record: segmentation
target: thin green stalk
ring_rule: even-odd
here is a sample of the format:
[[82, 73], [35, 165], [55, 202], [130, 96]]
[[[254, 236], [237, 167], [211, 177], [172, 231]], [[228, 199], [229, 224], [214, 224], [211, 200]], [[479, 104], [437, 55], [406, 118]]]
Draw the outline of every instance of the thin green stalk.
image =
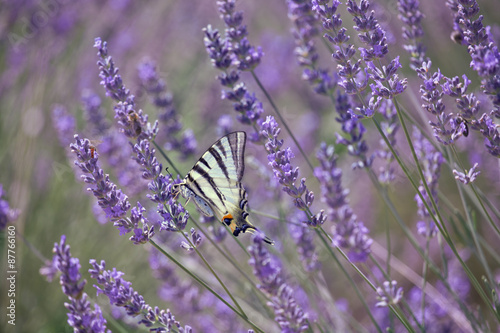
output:
[[295, 136], [289, 127], [287, 123], [281, 114], [278, 108], [274, 102], [272, 98], [264, 87], [259, 79], [252, 69], [250, 72], [252, 76], [261, 90], [265, 95], [270, 104], [273, 109], [288, 133], [293, 140], [303, 157], [312, 171], [314, 171], [314, 168], [308, 157], [305, 153]]
[[[427, 283], [428, 265], [427, 261], [424, 261], [424, 264], [422, 276], [423, 281], [422, 286], [421, 308], [422, 315], [421, 324], [421, 325], [425, 327], [425, 288]], [[428, 256], [429, 252], [430, 239], [430, 235], [429, 234], [426, 238], [425, 254]]]
[[[351, 285], [361, 302], [372, 322], [379, 333], [384, 333], [380, 327], [375, 319], [372, 314], [369, 307], [357, 286], [350, 277], [348, 273], [342, 265], [335, 254], [333, 252], [328, 242], [326, 241], [321, 232], [326, 233], [322, 228], [321, 231], [317, 229], [314, 229], [325, 247], [337, 264], [348, 281]], [[371, 288], [376, 288], [371, 284], [370, 282]]]
[[231, 305], [200, 278], [185, 267], [167, 252], [165, 251], [150, 238], [150, 243], [159, 251], [169, 259], [186, 273], [199, 283], [216, 297], [241, 318], [259, 332], [265, 333], [264, 331], [251, 321], [247, 318]]
[[[369, 257], [372, 262], [379, 270], [384, 276], [387, 281], [390, 281], [391, 279], [390, 275], [382, 269], [382, 267], [378, 262], [373, 256], [374, 255], [370, 254]], [[405, 298], [402, 298], [402, 302], [407, 306], [407, 313], [409, 313], [419, 328], [423, 331], [423, 328], [418, 321], [414, 314], [412, 309], [408, 306], [406, 300], [405, 302]]]
[[152, 142], [155, 146], [164, 159], [165, 159], [178, 175], [181, 175], [181, 173], [177, 168], [175, 165], [171, 160], [165, 153], [161, 147], [153, 140]]
[[216, 278], [219, 283], [233, 302], [240, 312], [245, 318], [249, 318], [248, 317], [232, 294], [227, 288], [224, 283], [213, 269], [211, 266], [198, 249], [192, 242], [190, 238], [183, 232], [181, 232], [185, 239], [195, 251], [215, 278]]
[[[475, 189], [474, 183], [470, 183], [470, 187], [478, 201], [479, 204], [487, 220], [498, 236], [500, 237], [500, 229], [496, 225], [485, 207], [481, 199]], [[456, 181], [457, 185], [459, 188], [460, 193], [462, 202], [468, 218], [467, 220], [469, 220], [469, 216], [468, 211], [466, 205], [465, 198], [463, 198], [463, 191], [458, 181]], [[465, 171], [465, 169], [461, 163], [454, 145], [450, 148], [452, 152], [455, 157], [455, 159], [459, 165], [460, 168]]]
[[[500, 313], [496, 312], [480, 284], [469, 268], [461, 258], [455, 246], [451, 240], [444, 224], [439, 224], [434, 214], [429, 214], [435, 222], [443, 237], [461, 264], [472, 283], [472, 284], [489, 309], [494, 313], [495, 317], [500, 321]], [[412, 178], [411, 178], [407, 169], [403, 162], [396, 153], [385, 135], [379, 125], [375, 118], [372, 118], [375, 124], [387, 145], [409, 179], [416, 192], [421, 198], [423, 203], [428, 211], [431, 212], [426, 202]], [[394, 104], [400, 121], [404, 130], [405, 135], [411, 149], [418, 171], [427, 193], [430, 193], [428, 186], [422, 171], [419, 165], [417, 157], [407, 129], [396, 99], [394, 99]], [[444, 221], [441, 216], [432, 195], [428, 196], [440, 221]]]
[[462, 202], [462, 206], [464, 207], [466, 218], [467, 224], [475, 246], [477, 250], [477, 254], [480, 261], [486, 272], [489, 281], [495, 281], [486, 259], [483, 252], [482, 247], [478, 240], [477, 236], [476, 229], [473, 224], [468, 207], [463, 194], [463, 190], [461, 186], [457, 183], [457, 187], [460, 198]]

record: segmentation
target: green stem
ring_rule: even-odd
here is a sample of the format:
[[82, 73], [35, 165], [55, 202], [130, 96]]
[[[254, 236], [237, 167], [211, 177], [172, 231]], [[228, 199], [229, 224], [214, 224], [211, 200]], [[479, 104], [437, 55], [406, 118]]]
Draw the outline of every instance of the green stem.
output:
[[260, 89], [262, 90], [270, 104], [273, 109], [288, 133], [293, 140], [295, 144], [304, 158], [311, 170], [314, 171], [314, 168], [308, 157], [305, 153], [295, 136], [289, 127], [287, 123], [281, 114], [278, 108], [274, 102], [272, 98], [262, 84], [256, 74], [255, 74], [253, 70], [250, 72]]
[[[383, 332], [382, 330], [373, 316], [370, 309], [361, 293], [356, 285], [340, 262], [337, 257], [333, 252], [330, 245], [324, 238], [322, 232], [329, 238], [329, 237], [323, 229], [314, 229], [325, 247], [335, 261], [338, 266], [351, 285], [361, 302], [372, 322], [379, 333]], [[376, 288], [369, 281], [369, 285], [375, 290]], [[362, 276], [366, 278], [360, 271]], [[358, 271], [359, 273], [359, 268]]]
[[265, 333], [264, 331], [251, 321], [245, 316], [236, 309], [223, 298], [209, 286], [200, 278], [196, 275], [186, 268], [172, 256], [164, 250], [151, 239], [150, 238], [150, 243], [159, 251], [169, 259], [186, 273], [210, 292], [241, 318], [259, 332]]
[[198, 249], [192, 242], [190, 238], [183, 232], [181, 232], [185, 239], [195, 251], [215, 278], [216, 278], [219, 283], [226, 292], [233, 302], [238, 309], [245, 318], [249, 318], [248, 317], [232, 294], [227, 288], [216, 272], [215, 272], [211, 266]]

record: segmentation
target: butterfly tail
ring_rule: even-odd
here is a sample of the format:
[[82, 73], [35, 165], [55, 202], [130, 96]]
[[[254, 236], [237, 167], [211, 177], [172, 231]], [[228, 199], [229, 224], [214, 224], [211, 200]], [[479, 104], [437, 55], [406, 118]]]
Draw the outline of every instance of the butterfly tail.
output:
[[252, 226], [250, 226], [246, 228], [245, 232], [250, 232], [248, 233], [254, 234], [259, 233], [261, 236], [263, 241], [267, 243], [267, 244], [274, 245], [274, 241], [265, 235], [263, 232], [256, 228]]

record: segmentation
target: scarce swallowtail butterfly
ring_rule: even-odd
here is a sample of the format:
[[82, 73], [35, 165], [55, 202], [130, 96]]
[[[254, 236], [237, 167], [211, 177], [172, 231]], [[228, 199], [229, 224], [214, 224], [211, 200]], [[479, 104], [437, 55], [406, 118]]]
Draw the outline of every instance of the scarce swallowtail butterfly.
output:
[[[246, 198], [247, 194], [241, 183], [244, 172], [244, 157], [246, 138], [246, 132], [233, 132], [221, 138], [208, 149], [188, 173], [182, 182], [173, 186], [172, 191], [174, 195], [180, 194], [189, 201], [193, 200], [201, 213], [206, 216], [216, 216], [218, 220], [230, 228], [234, 236], [247, 232], [253, 233], [256, 229], [248, 220], [248, 213], [246, 209], [248, 202]], [[271, 239], [265, 236], [264, 241], [270, 244], [275, 244]]]

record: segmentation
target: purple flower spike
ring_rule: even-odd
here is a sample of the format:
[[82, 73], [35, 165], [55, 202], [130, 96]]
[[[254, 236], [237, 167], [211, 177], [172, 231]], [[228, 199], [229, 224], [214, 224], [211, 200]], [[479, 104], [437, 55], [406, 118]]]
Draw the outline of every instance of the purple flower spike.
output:
[[454, 11], [455, 30], [463, 37], [463, 44], [467, 46], [472, 59], [471, 66], [482, 78], [481, 85], [483, 92], [489, 95], [494, 107], [491, 113], [495, 118], [500, 118], [500, 53], [497, 46], [488, 32], [490, 27], [484, 27], [483, 22], [483, 15], [475, 18], [479, 11], [479, 7], [476, 0], [470, 0], [466, 1], [450, 1], [446, 4]]
[[131, 232], [135, 234], [129, 238], [134, 244], [145, 243], [154, 235], [154, 227], [148, 225], [148, 220], [141, 214], [145, 211], [139, 202], [132, 210], [131, 217], [126, 217], [131, 206], [126, 195], [111, 182], [108, 175], [97, 165], [98, 157], [93, 154], [89, 140], [85, 139], [81, 140], [78, 135], [75, 135], [75, 142], [70, 145], [77, 158], [75, 165], [79, 167], [83, 173], [82, 178], [89, 186], [88, 190], [92, 192], [97, 199], [98, 204], [105, 213], [107, 218], [119, 229], [121, 235]]
[[283, 140], [279, 140], [278, 136], [281, 131], [273, 116], [267, 116], [266, 121], [261, 124], [261, 130], [260, 135], [268, 140], [265, 146], [268, 153], [268, 158], [269, 164], [272, 168], [275, 177], [282, 186], [282, 190], [293, 198], [294, 205], [299, 209], [306, 212], [308, 217], [307, 224], [315, 227], [322, 224], [326, 218], [322, 211], [316, 215], [312, 214], [309, 209], [314, 199], [314, 193], [308, 190], [305, 184], [305, 178], [302, 178], [298, 187], [295, 184], [299, 174], [299, 167], [292, 167], [291, 160], [294, 156], [290, 146], [282, 150]]
[[328, 215], [332, 221], [336, 223], [333, 229], [334, 233], [332, 237], [334, 246], [338, 246], [347, 251], [349, 259], [354, 262], [361, 262], [365, 261], [370, 253], [370, 247], [373, 241], [368, 235], [369, 230], [365, 227], [363, 223], [358, 221], [356, 216], [349, 205], [347, 198], [348, 190], [343, 188], [341, 182], [342, 173], [341, 169], [336, 167], [336, 157], [333, 146], [328, 146], [323, 142], [317, 156], [321, 166], [315, 169], [314, 173], [320, 182], [322, 197], [322, 201], [328, 205]]
[[152, 331], [157, 332], [167, 332], [173, 329], [182, 332], [190, 332], [190, 326], [182, 327], [169, 310], [161, 310], [157, 307], [153, 308], [146, 303], [142, 295], [138, 294], [131, 286], [131, 283], [122, 279], [123, 273], [113, 268], [113, 270], [105, 270], [105, 262], [98, 263], [93, 259], [89, 261], [93, 268], [88, 270], [92, 278], [95, 279], [98, 285], [93, 285], [97, 290], [97, 295], [102, 293], [108, 297], [111, 305], [123, 307], [128, 315], [132, 317], [140, 316], [139, 324], [143, 324]]
[[89, 90], [85, 90], [82, 94], [82, 98], [81, 98], [84, 110], [85, 110], [87, 118], [87, 124], [91, 129], [91, 134], [97, 136], [102, 136], [106, 133], [110, 126], [105, 116], [105, 112], [101, 106], [101, 100], [99, 96], [93, 92]]
[[158, 108], [159, 112], [158, 118], [161, 125], [161, 130], [155, 140], [155, 141], [164, 145], [167, 150], [175, 150], [181, 152], [181, 158], [186, 159], [195, 152], [197, 145], [192, 131], [186, 130], [181, 138], [177, 137], [182, 128], [182, 124], [174, 107], [172, 94], [168, 91], [165, 81], [159, 77], [155, 62], [146, 58], [138, 65], [138, 74], [140, 81], [141, 88], [148, 94], [153, 104]]
[[[325, 1], [319, 1], [313, 0], [313, 9], [322, 21], [323, 27], [327, 32], [324, 36], [336, 49], [332, 55], [337, 64], [338, 74], [340, 78], [339, 85], [344, 88], [346, 94], [358, 96], [360, 105], [350, 112], [351, 114], [361, 117], [372, 117], [379, 107], [381, 99], [391, 99], [405, 90], [407, 84], [406, 79], [400, 80], [396, 72], [401, 66], [398, 58], [391, 60], [388, 66], [375, 67], [373, 62], [379, 64], [388, 52], [385, 32], [375, 18], [373, 11], [369, 12], [369, 1], [361, 0], [359, 5], [353, 0], [347, 0], [347, 10], [352, 15], [355, 24], [354, 29], [358, 31], [358, 37], [368, 48], [359, 48], [361, 57], [367, 66], [363, 68], [361, 59], [355, 60], [354, 56], [356, 52], [354, 45], [348, 43], [350, 38], [346, 33], [346, 28], [342, 26], [342, 21], [337, 11], [340, 1], [333, 0], [331, 6]], [[370, 84], [372, 96], [366, 104], [363, 92], [368, 85], [370, 78], [374, 83]]]
[[[263, 110], [261, 102], [249, 91], [243, 82], [239, 82], [240, 78], [240, 71], [253, 71], [260, 62], [262, 52], [260, 48], [255, 48], [250, 45], [247, 39], [247, 34], [246, 27], [242, 25], [243, 17], [243, 13], [235, 11], [235, 5], [234, 0], [217, 1], [221, 17], [226, 25], [226, 35], [223, 39], [218, 30], [211, 27], [210, 25], [203, 29], [205, 35], [204, 41], [207, 52], [209, 55], [213, 66], [222, 71], [218, 78], [223, 87], [228, 88], [222, 90], [222, 98], [232, 101], [234, 109], [239, 113], [237, 119], [242, 123], [246, 125], [250, 125], [255, 129], [260, 128], [261, 117]], [[258, 130], [248, 136], [249, 140], [257, 143], [260, 139]]]
[[140, 140], [146, 139], [150, 141], [158, 134], [158, 120], [152, 127], [148, 122], [148, 116], [143, 114], [142, 110], [136, 110], [135, 105], [135, 98], [124, 85], [112, 58], [108, 53], [107, 43], [96, 37], [94, 47], [98, 48], [98, 53], [99, 59], [97, 63], [100, 71], [101, 85], [103, 85], [106, 91], [106, 95], [114, 99], [117, 103], [114, 108], [115, 113], [115, 117], [123, 132], [128, 138]]
[[253, 273], [259, 280], [261, 284], [257, 287], [269, 295], [271, 300], [267, 304], [274, 309], [275, 315], [275, 319], [280, 326], [283, 332], [303, 332], [309, 328], [307, 320], [308, 316], [297, 303], [294, 297], [294, 291], [285, 281], [280, 267], [270, 255], [267, 249], [264, 245], [264, 239], [262, 235], [256, 233], [253, 243], [248, 249], [251, 256], [249, 263], [253, 268]]
[[453, 175], [454, 173], [455, 178], [464, 184], [467, 185], [470, 183], [474, 182], [477, 177], [480, 173], [480, 171], [476, 171], [477, 168], [479, 164], [475, 162], [474, 166], [467, 172], [465, 173], [460, 172], [456, 170], [453, 170]]
[[410, 67], [414, 70], [421, 67], [423, 63], [428, 61], [426, 54], [426, 49], [421, 40], [424, 35], [424, 33], [421, 22], [424, 16], [419, 9], [419, 0], [398, 0], [399, 19], [407, 26], [403, 26], [403, 38], [408, 41], [408, 44], [404, 45], [405, 50], [411, 55], [410, 62]]
[[242, 25], [243, 19], [243, 11], [235, 11], [235, 0], [223, 0], [217, 2], [218, 7], [221, 19], [226, 23], [226, 34], [228, 41], [232, 44], [231, 48], [233, 63], [240, 71], [252, 71], [259, 64], [263, 54], [261, 47], [256, 48], [250, 45], [250, 43], [247, 38], [247, 34], [246, 26]]
[[79, 271], [81, 267], [78, 258], [73, 258], [70, 253], [70, 247], [66, 243], [66, 236], [63, 235], [59, 244], [55, 243], [53, 251], [55, 267], [61, 272], [60, 282], [63, 291], [68, 297], [70, 302], [64, 304], [68, 311], [68, 324], [74, 328], [75, 332], [112, 332], [106, 329], [106, 322], [98, 305], [94, 304], [94, 310], [91, 309], [90, 303], [87, 299], [87, 294], [83, 292], [86, 281], [82, 279], [81, 275]]
[[12, 209], [7, 201], [3, 199], [5, 195], [2, 184], [0, 184], [0, 231], [4, 231], [6, 228], [7, 224], [11, 223], [17, 219], [20, 213], [20, 211], [16, 209]]
[[[440, 174], [440, 167], [444, 160], [440, 152], [436, 151], [433, 147], [415, 127], [414, 129], [413, 135], [414, 139], [413, 141], [416, 153], [423, 170], [424, 176], [433, 198], [437, 205], [438, 193], [438, 185]], [[418, 233], [428, 238], [433, 237], [438, 233], [435, 225], [430, 217], [431, 216], [420, 197], [417, 193], [414, 198], [417, 202], [419, 216], [422, 220], [417, 223], [417, 227]], [[421, 181], [419, 189], [429, 207], [432, 207], [429, 196]]]
[[129, 104], [134, 104], [134, 96], [130, 94], [130, 92], [123, 84], [121, 76], [118, 73], [118, 68], [116, 68], [112, 57], [108, 55], [107, 43], [106, 41], [102, 41], [101, 38], [95, 38], [94, 47], [98, 49], [98, 55], [100, 59], [97, 63], [101, 71], [99, 75], [102, 81], [100, 83], [106, 88], [106, 95], [112, 98], [116, 101], [122, 102], [126, 102]]
[[317, 21], [312, 10], [312, 6], [309, 2], [300, 0], [288, 0], [288, 16], [294, 25], [293, 33], [296, 45], [294, 52], [300, 66], [304, 68], [302, 74], [302, 78], [310, 83], [317, 94], [328, 95], [332, 94], [336, 87], [336, 79], [325, 69], [319, 68], [317, 64], [319, 56], [314, 43], [314, 38], [319, 35], [319, 29], [316, 27]]
[[56, 130], [60, 144], [66, 148], [72, 141], [73, 136], [75, 132], [76, 126], [76, 121], [75, 117], [66, 110], [63, 106], [58, 105], [53, 108], [52, 113], [52, 123]]

